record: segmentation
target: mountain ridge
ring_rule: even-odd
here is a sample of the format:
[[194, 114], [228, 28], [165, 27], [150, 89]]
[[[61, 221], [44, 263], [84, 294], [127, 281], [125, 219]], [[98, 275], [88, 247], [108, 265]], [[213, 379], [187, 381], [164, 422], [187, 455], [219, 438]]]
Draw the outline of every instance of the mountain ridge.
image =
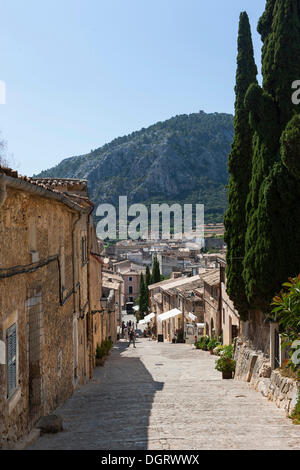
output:
[[206, 221], [220, 222], [223, 218], [227, 203], [226, 186], [228, 182], [227, 162], [233, 135], [233, 116], [225, 113], [215, 113], [207, 114], [201, 111], [198, 113], [179, 115], [165, 121], [160, 121], [148, 127], [116, 139], [86, 154], [63, 159], [58, 165], [40, 173], [35, 177], [79, 178], [88, 179], [90, 196], [97, 207], [101, 203], [111, 203], [117, 207], [119, 196], [128, 196], [128, 203], [179, 203], [206, 204]]

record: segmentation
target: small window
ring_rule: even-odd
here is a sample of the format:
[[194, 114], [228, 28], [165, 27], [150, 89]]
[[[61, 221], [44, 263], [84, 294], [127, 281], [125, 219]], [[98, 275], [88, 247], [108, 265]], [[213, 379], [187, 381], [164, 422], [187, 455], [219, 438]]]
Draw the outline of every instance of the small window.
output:
[[132, 294], [133, 292], [133, 287], [131, 286], [129, 286], [129, 294]]
[[225, 312], [225, 308], [223, 308], [223, 324], [227, 323], [226, 322]]
[[129, 277], [129, 282], [132, 282], [132, 277]]
[[14, 324], [7, 330], [6, 337], [6, 341], [7, 363], [7, 394], [8, 398], [12, 396], [17, 387], [17, 333], [16, 324]]

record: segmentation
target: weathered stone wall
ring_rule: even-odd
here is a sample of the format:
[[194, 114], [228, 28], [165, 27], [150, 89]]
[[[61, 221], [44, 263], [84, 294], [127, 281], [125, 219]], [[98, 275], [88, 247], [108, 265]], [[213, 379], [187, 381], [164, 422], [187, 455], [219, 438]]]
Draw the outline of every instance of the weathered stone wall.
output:
[[265, 315], [260, 311], [250, 311], [249, 314], [249, 320], [245, 322], [241, 322], [241, 329], [240, 336], [247, 339], [252, 349], [256, 350], [261, 351], [265, 354], [270, 355], [270, 327]]
[[[100, 300], [102, 295], [102, 266], [100, 261], [94, 257], [90, 255], [89, 268], [89, 283], [92, 287], [90, 290], [90, 305], [91, 311], [96, 312], [92, 314], [91, 319], [91, 333], [92, 349], [91, 353], [92, 357], [93, 367], [95, 366], [96, 349], [98, 344], [100, 345], [102, 340], [102, 330], [101, 325], [102, 317], [100, 312], [101, 308]], [[92, 253], [98, 253], [98, 246], [96, 234], [94, 226], [91, 219], [89, 227], [89, 234], [90, 246]]]
[[60, 276], [57, 259], [33, 272], [25, 273], [0, 280], [0, 338], [5, 344], [7, 330], [12, 324], [17, 324], [17, 386], [12, 396], [7, 397], [7, 363], [1, 366], [1, 387], [0, 392], [1, 428], [0, 447], [9, 446], [30, 429], [41, 415], [46, 414], [63, 401], [73, 392], [73, 304], [71, 295], [64, 305], [59, 305], [60, 277], [63, 298], [73, 290], [72, 262], [72, 229], [73, 213], [64, 204], [8, 188], [6, 201], [0, 212], [0, 227], [1, 235], [0, 256], [2, 268], [10, 268], [14, 266], [27, 265], [58, 254], [60, 261]]
[[[1, 267], [6, 269], [18, 266], [26, 266], [54, 257], [50, 262], [30, 272], [22, 273], [0, 280], [0, 345], [2, 350], [0, 364], [0, 448], [13, 446], [14, 442], [31, 430], [38, 418], [48, 414], [70, 396], [78, 383], [82, 383], [92, 376], [94, 363], [93, 336], [95, 329], [101, 330], [101, 314], [93, 319], [90, 310], [100, 308], [101, 285], [101, 266], [95, 261], [88, 270], [90, 258], [90, 238], [94, 229], [91, 216], [88, 224], [87, 214], [74, 211], [63, 203], [24, 191], [7, 188], [7, 197], [0, 211], [0, 253]], [[17, 324], [17, 387], [8, 398], [7, 389], [6, 337], [8, 327]], [[86, 237], [86, 259], [82, 260], [82, 241]]]
[[216, 288], [218, 295], [217, 297], [212, 295], [212, 291], [213, 287], [205, 283], [204, 286], [204, 319], [206, 327], [205, 330], [206, 335], [211, 336], [219, 336], [221, 332], [220, 318], [219, 303], [219, 294], [220, 296], [219, 288]]
[[75, 382], [80, 385], [86, 383], [91, 374], [89, 363], [88, 334], [89, 322], [88, 313], [88, 266], [87, 261], [82, 259], [82, 240], [87, 237], [87, 223], [86, 216], [81, 215], [79, 219], [77, 215], [76, 227], [74, 237], [74, 251], [78, 254], [74, 268], [75, 274], [76, 295], [75, 300], [75, 309], [74, 309], [77, 321], [78, 337], [77, 353], [76, 354], [78, 359]]
[[[125, 301], [125, 302], [129, 302], [131, 297], [134, 301], [135, 301], [139, 295], [140, 274], [134, 272], [130, 273], [122, 274], [122, 276], [124, 281]], [[132, 291], [130, 294], [129, 290], [129, 287], [132, 287]], [[133, 279], [130, 282], [129, 278]]]
[[279, 369], [272, 371], [269, 356], [260, 351], [256, 351], [251, 349], [249, 341], [242, 340], [241, 338], [237, 338], [235, 345], [235, 359], [237, 362], [235, 376], [235, 380], [242, 380], [248, 382], [256, 390], [262, 393], [262, 395], [275, 403], [280, 408], [284, 409], [288, 415], [291, 413], [297, 402], [297, 397], [300, 387], [300, 383], [293, 379], [282, 375]]
[[228, 345], [232, 344], [232, 327], [235, 326], [239, 330], [240, 323], [238, 313], [234, 308], [234, 306], [228, 295], [226, 291], [225, 283], [221, 282], [221, 328], [223, 332], [223, 344]]

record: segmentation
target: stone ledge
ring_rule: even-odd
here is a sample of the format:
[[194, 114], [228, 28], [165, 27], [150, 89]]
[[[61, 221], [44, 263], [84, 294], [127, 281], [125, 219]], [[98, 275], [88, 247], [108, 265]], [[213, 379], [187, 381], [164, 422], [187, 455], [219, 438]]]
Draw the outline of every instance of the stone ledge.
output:
[[236, 343], [235, 355], [235, 359], [237, 363], [235, 377], [236, 380], [242, 380], [250, 383], [251, 387], [258, 391], [269, 400], [274, 402], [278, 408], [284, 409], [289, 416], [296, 406], [298, 394], [300, 389], [300, 384], [297, 380], [281, 375], [280, 370], [271, 370], [271, 366], [268, 357], [259, 352], [253, 350], [239, 339]]

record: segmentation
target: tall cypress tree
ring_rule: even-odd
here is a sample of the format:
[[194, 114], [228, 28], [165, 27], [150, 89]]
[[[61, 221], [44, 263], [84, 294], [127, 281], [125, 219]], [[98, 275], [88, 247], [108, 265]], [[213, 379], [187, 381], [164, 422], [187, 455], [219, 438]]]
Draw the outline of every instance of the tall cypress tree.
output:
[[147, 286], [146, 286], [143, 274], [141, 272], [140, 276], [139, 291], [139, 311], [141, 319], [143, 320], [145, 312], [147, 315], [148, 309], [148, 303]]
[[267, 0], [266, 9], [259, 22], [258, 29], [263, 42], [262, 57], [263, 87], [251, 85], [246, 95], [245, 104], [250, 113], [250, 123], [255, 133], [253, 140], [252, 176], [247, 204], [247, 217], [246, 252], [243, 275], [245, 282], [248, 299], [252, 307], [267, 310], [271, 298], [280, 288], [282, 283], [287, 277], [300, 274], [300, 204], [300, 186], [297, 178], [295, 150], [299, 146], [300, 122], [294, 116], [300, 109], [292, 103], [292, 84], [300, 75], [300, 62], [295, 58], [300, 56], [300, 0]]
[[150, 306], [149, 297], [149, 291], [148, 286], [151, 285], [151, 275], [150, 270], [148, 265], [146, 268], [146, 282], [145, 280], [146, 294], [147, 305], [148, 311]]
[[147, 266], [146, 269], [146, 282], [147, 288], [151, 283], [151, 276], [149, 266]]
[[238, 51], [235, 93], [236, 97], [235, 105], [234, 138], [228, 164], [230, 176], [228, 192], [228, 208], [224, 218], [225, 228], [225, 241], [227, 245], [227, 291], [236, 308], [242, 317], [246, 317], [248, 310], [248, 303], [242, 276], [243, 266], [243, 260], [245, 252], [246, 216], [245, 208], [251, 176], [252, 164], [252, 144], [253, 132], [249, 124], [249, 114], [245, 107], [244, 101], [247, 90], [252, 83], [256, 83], [257, 69], [255, 62], [250, 24], [247, 12], [242, 12], [240, 16], [238, 39]]
[[152, 276], [151, 280], [152, 284], [159, 282], [160, 282], [161, 279], [159, 262], [158, 262], [156, 254], [153, 259], [152, 272]]
[[160, 267], [159, 263], [157, 259], [157, 258], [156, 256], [155, 272], [155, 282], [160, 282], [161, 280]]

